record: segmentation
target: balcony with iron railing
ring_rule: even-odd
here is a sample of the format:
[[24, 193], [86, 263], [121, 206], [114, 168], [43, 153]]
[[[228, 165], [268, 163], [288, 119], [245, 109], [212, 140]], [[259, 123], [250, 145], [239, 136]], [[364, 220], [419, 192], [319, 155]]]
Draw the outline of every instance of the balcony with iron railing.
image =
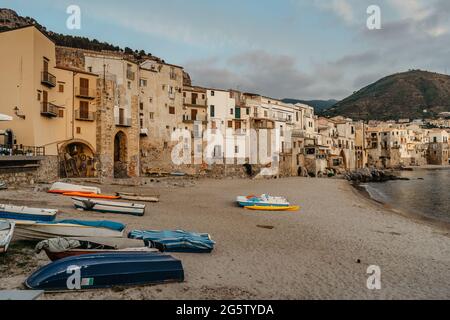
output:
[[131, 122], [132, 122], [130, 117], [115, 117], [115, 125], [121, 127], [131, 127]]
[[94, 116], [96, 116], [95, 112], [90, 111], [86, 111], [78, 109], [79, 110], [75, 110], [75, 119], [79, 121], [95, 121], [96, 117]]
[[52, 118], [53, 117], [58, 117], [60, 107], [50, 102], [42, 102], [41, 105], [41, 115], [43, 116]]
[[43, 71], [41, 74], [41, 82], [42, 84], [52, 88], [56, 86], [56, 77], [52, 74], [47, 71]]
[[184, 106], [188, 107], [201, 108], [207, 108], [206, 100], [199, 100], [193, 99], [183, 98], [183, 102]]
[[183, 122], [186, 123], [192, 123], [196, 121], [206, 122], [207, 121], [207, 117], [203, 115], [197, 115], [194, 117], [191, 115], [183, 115]]
[[45, 156], [45, 147], [26, 146], [22, 145], [0, 145], [0, 156], [19, 156], [32, 157]]
[[80, 87], [76, 87], [75, 90], [75, 96], [79, 98], [90, 99], [95, 99], [97, 94], [96, 89], [90, 88]]

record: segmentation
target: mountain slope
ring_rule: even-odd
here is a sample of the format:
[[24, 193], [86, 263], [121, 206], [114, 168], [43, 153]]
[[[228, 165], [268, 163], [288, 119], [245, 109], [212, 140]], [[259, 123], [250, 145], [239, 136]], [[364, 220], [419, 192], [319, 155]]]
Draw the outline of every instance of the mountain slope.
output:
[[299, 103], [306, 104], [310, 106], [315, 107], [314, 108], [316, 112], [320, 112], [331, 107], [337, 103], [339, 101], [335, 100], [307, 100], [289, 99], [287, 98], [282, 100], [285, 103], [289, 103], [294, 104]]
[[66, 35], [53, 32], [48, 30], [34, 19], [29, 17], [23, 17], [19, 15], [13, 10], [5, 8], [0, 8], [0, 31], [5, 31], [30, 25], [34, 25], [43, 32], [47, 34], [56, 44], [56, 45], [96, 51], [104, 51], [102, 50], [110, 51], [121, 52], [133, 59], [137, 61], [148, 59], [158, 60], [164, 62], [164, 61], [141, 50], [140, 51], [127, 48], [122, 49], [118, 46], [105, 42], [101, 42], [96, 39], [91, 39], [84, 37]]
[[409, 119], [431, 117], [436, 116], [439, 112], [450, 111], [450, 76], [441, 74], [418, 70], [414, 70], [403, 73], [395, 74], [384, 78], [362, 89], [338, 103], [334, 106], [324, 112], [324, 116], [333, 116], [340, 115], [352, 118], [356, 120], [383, 120], [409, 118]]

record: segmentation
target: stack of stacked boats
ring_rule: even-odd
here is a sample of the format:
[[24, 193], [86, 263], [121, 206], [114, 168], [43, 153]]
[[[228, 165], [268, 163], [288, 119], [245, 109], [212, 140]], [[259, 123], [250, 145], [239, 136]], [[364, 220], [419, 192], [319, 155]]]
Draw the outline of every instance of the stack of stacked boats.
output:
[[[215, 244], [207, 234], [190, 233], [181, 230], [171, 231], [131, 231], [128, 238], [124, 238], [125, 225], [119, 222], [109, 221], [57, 220], [58, 210], [23, 207], [7, 205], [0, 205], [0, 253], [6, 253], [12, 239], [32, 241], [37, 243], [36, 252], [44, 251], [52, 262], [33, 273], [25, 282], [26, 288], [50, 291], [73, 290], [81, 290], [119, 286], [139, 285], [170, 282], [180, 282], [184, 280], [184, 271], [181, 261], [163, 252], [211, 252]], [[60, 183], [55, 183], [49, 192], [71, 196], [75, 207], [79, 209], [99, 212], [143, 216], [145, 212], [145, 204], [110, 201], [106, 199], [119, 199], [157, 202], [159, 197], [130, 194], [112, 196], [102, 195], [99, 188]], [[76, 276], [79, 271], [79, 281], [69, 281], [72, 274]]]

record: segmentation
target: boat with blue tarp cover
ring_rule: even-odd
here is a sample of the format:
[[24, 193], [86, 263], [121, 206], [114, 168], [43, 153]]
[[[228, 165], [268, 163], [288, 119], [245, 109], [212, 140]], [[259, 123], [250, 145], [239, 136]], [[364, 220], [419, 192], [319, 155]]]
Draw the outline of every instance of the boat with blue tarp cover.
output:
[[[184, 271], [181, 261], [170, 256], [158, 253], [106, 253], [102, 254], [94, 254], [71, 257], [62, 259], [51, 263], [41, 268], [32, 274], [24, 283], [27, 288], [35, 290], [56, 291], [81, 290], [155, 284], [170, 282], [180, 282], [184, 281]], [[77, 271], [79, 274], [79, 281], [77, 281], [76, 276]]]
[[214, 248], [215, 243], [211, 238], [209, 234], [203, 233], [186, 232], [182, 230], [168, 231], [156, 231], [152, 230], [146, 231], [134, 230], [129, 233], [128, 237], [134, 239], [144, 240], [147, 245], [158, 249], [163, 252], [176, 252], [199, 253], [210, 253]]

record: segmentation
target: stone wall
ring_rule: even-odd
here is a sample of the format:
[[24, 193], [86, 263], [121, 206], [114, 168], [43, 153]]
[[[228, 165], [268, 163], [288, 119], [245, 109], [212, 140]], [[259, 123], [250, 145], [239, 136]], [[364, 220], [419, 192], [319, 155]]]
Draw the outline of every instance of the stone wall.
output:
[[59, 179], [58, 173], [59, 167], [58, 156], [47, 156], [42, 160], [38, 161], [39, 167], [7, 168], [0, 168], [0, 181], [5, 182], [10, 186], [28, 186], [33, 185], [37, 183], [53, 183]]
[[[99, 171], [99, 177], [107, 179], [114, 178], [115, 168], [117, 173], [123, 170], [127, 177], [134, 177], [139, 176], [139, 141], [140, 135], [138, 113], [138, 98], [133, 96], [131, 102], [131, 127], [120, 127], [115, 125], [114, 108], [114, 95], [117, 89], [117, 83], [113, 80], [106, 80], [100, 79], [98, 82], [98, 88], [103, 92], [101, 96], [97, 111], [97, 149], [100, 162]], [[114, 142], [115, 136], [119, 133], [123, 133], [124, 159], [119, 162], [114, 163]]]
[[85, 58], [83, 50], [73, 48], [57, 46], [56, 49], [56, 59], [57, 65], [76, 68], [84, 70], [85, 68]]

